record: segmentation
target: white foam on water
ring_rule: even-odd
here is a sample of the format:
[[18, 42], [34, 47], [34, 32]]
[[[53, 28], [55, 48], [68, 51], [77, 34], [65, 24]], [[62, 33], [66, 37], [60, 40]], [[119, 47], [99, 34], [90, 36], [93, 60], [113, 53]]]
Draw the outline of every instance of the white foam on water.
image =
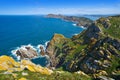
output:
[[78, 35], [78, 33], [74, 33], [76, 34], [72, 34], [74, 35]]
[[86, 29], [84, 26], [80, 26], [81, 28]]
[[48, 44], [50, 41], [46, 41], [45, 44], [45, 48], [46, 48]]
[[76, 26], [78, 25], [74, 23], [74, 24], [71, 25]]
[[36, 46], [30, 45], [32, 44], [24, 45], [19, 46], [21, 47], [16, 47], [15, 49], [11, 51], [13, 57], [14, 57], [18, 60], [20, 60], [20, 56], [17, 56], [16, 52], [20, 49], [27, 50], [25, 47], [29, 47], [36, 51], [37, 52], [39, 56], [38, 56], [34, 58], [33, 59], [41, 57], [47, 57], [45, 56], [39, 55], [39, 54], [41, 50], [40, 51], [40, 46], [42, 46], [44, 50], [45, 50], [49, 41], [46, 41], [44, 45], [40, 44], [39, 44]]

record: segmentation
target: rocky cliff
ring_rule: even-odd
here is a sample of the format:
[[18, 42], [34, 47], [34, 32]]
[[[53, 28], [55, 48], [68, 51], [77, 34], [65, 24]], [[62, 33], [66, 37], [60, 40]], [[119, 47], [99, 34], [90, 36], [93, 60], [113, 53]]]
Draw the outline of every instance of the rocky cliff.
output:
[[93, 74], [91, 75], [95, 78], [97, 78], [101, 76], [108, 76], [112, 77], [118, 75], [120, 75], [120, 58], [119, 60], [120, 54], [120, 17], [118, 16], [111, 16], [113, 17], [101, 18], [97, 20], [85, 30], [81, 33], [72, 37], [71, 39], [66, 39], [68, 38], [63, 37], [63, 35], [59, 35], [59, 36], [55, 34], [49, 44], [46, 50], [49, 55], [51, 59], [50, 67], [60, 68], [61, 67], [65, 70], [72, 72], [75, 72], [80, 70], [86, 73], [87, 74]]

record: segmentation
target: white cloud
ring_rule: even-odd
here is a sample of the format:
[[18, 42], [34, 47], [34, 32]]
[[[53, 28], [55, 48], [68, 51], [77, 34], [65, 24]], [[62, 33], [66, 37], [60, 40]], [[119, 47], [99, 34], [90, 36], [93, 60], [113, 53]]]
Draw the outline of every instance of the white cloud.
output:
[[[116, 8], [90, 8], [89, 10], [88, 8], [59, 8], [59, 9], [49, 9], [48, 12], [49, 13], [49, 11], [50, 11], [50, 13], [57, 13], [57, 14], [120, 14], [120, 10]], [[51, 11], [50, 10], [51, 10]], [[46, 12], [47, 12], [47, 11]]]
[[120, 7], [116, 7], [118, 8], [35, 8], [23, 9], [11, 10], [7, 12], [2, 11], [4, 12], [0, 12], [2, 13], [5, 14], [3, 13], [14, 14], [47, 14], [51, 13], [58, 14], [120, 14], [120, 10], [119, 9]]

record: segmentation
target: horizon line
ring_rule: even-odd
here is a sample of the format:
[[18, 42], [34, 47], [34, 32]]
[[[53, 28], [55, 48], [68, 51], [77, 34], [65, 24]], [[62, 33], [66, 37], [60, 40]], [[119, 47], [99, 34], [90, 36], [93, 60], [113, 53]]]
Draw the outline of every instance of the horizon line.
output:
[[0, 14], [1, 15], [46, 15], [51, 14], [60, 15], [58, 14], [63, 15], [120, 15], [119, 13], [114, 13], [116, 14], [111, 13], [107, 14], [96, 14], [98, 13], [94, 14], [67, 14], [55, 13], [47, 13], [49, 14], [46, 13], [44, 14]]

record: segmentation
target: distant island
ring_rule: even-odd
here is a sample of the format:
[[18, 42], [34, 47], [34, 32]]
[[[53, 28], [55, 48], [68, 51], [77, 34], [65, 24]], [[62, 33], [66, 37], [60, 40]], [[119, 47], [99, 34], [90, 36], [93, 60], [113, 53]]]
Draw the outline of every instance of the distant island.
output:
[[90, 26], [93, 22], [91, 19], [83, 17], [71, 16], [67, 16], [59, 14], [58, 15], [54, 14], [49, 14], [45, 17], [52, 18], [57, 18], [69, 21], [74, 22], [75, 22], [77, 26], [81, 26], [86, 28]]

